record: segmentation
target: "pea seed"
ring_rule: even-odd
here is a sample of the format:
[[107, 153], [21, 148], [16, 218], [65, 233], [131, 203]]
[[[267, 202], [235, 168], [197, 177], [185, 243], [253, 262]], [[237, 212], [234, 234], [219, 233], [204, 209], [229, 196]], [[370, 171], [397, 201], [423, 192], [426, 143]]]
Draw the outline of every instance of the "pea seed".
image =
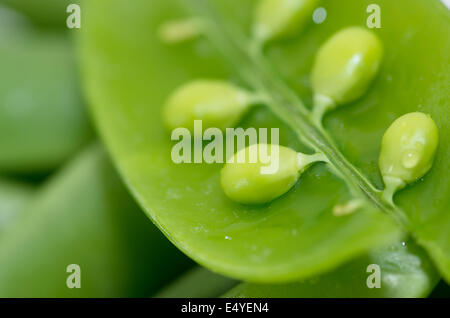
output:
[[224, 130], [229, 127], [234, 127], [255, 100], [250, 93], [227, 82], [215, 80], [198, 80], [182, 86], [175, 91], [169, 99], [163, 111], [163, 118], [167, 128], [171, 130], [181, 127], [187, 128], [194, 133], [194, 120], [202, 120], [202, 126], [205, 128], [215, 127]]
[[311, 17], [311, 15], [316, 6], [318, 0], [261, 0], [256, 8], [253, 32], [255, 39], [260, 42], [264, 42], [294, 33], [303, 27]]
[[203, 26], [201, 20], [197, 19], [187, 19], [185, 20], [172, 20], [165, 23], [160, 26], [159, 30], [159, 36], [161, 40], [165, 43], [170, 44], [175, 44], [193, 39], [201, 35]]
[[[284, 194], [295, 185], [301, 173], [306, 170], [309, 166], [315, 162], [327, 160], [321, 154], [309, 155], [298, 153], [291, 149], [286, 147], [275, 145], [255, 144], [237, 152], [233, 157], [229, 159], [221, 171], [221, 185], [224, 192], [228, 197], [234, 201], [245, 204], [262, 204], [273, 200]], [[270, 171], [269, 167], [275, 168]], [[268, 170], [264, 172], [264, 168]]]
[[382, 138], [381, 151], [379, 159], [379, 165], [386, 187], [386, 192], [385, 197], [392, 202], [392, 195], [398, 190], [422, 177], [429, 171], [432, 166], [435, 154], [438, 144], [438, 129], [432, 118], [428, 115], [418, 112], [414, 112], [402, 116], [393, 122], [387, 130]]
[[378, 71], [383, 53], [383, 49], [382, 44], [378, 38], [373, 32], [360, 27], [350, 27], [338, 32], [329, 39], [319, 50], [312, 71], [312, 85], [315, 96], [315, 103], [314, 116], [319, 122], [325, 112], [332, 109], [338, 105], [347, 103], [355, 100], [363, 95], [367, 90], [374, 77]]

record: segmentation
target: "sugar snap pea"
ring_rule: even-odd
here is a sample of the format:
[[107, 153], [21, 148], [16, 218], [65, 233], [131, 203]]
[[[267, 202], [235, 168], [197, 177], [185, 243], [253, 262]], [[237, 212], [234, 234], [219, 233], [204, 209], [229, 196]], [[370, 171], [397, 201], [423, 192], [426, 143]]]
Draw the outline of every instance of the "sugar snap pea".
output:
[[92, 138], [92, 130], [83, 103], [77, 81], [74, 51], [70, 39], [59, 33], [41, 31], [31, 28], [21, 20], [1, 19], [0, 44], [0, 149], [0, 173], [10, 173], [31, 174], [51, 171], [59, 166]]
[[[170, 244], [142, 213], [129, 196], [99, 145], [93, 145], [84, 151], [39, 191], [27, 207], [23, 217], [0, 236], [0, 297], [131, 297], [136, 296], [145, 297], [153, 293], [177, 274], [190, 266], [190, 261], [178, 252]], [[66, 271], [70, 264], [80, 265], [80, 288], [69, 288], [66, 281], [71, 273]]]
[[[384, 53], [376, 78], [360, 98], [340, 99], [349, 104], [330, 113], [322, 127], [310, 117], [309, 81], [312, 66], [322, 43], [339, 31], [351, 25], [363, 26], [366, 16], [359, 0], [347, 0], [327, 3], [328, 16], [326, 22], [301, 34], [301, 38], [272, 45], [257, 54], [250, 49], [252, 20], [256, 6], [255, 1], [154, 1], [151, 6], [144, 1], [137, 1], [135, 11], [122, 13], [120, 0], [109, 2], [99, 0], [86, 5], [92, 16], [101, 15], [102, 19], [88, 18], [82, 36], [82, 56], [87, 92], [96, 122], [111, 153], [146, 212], [182, 250], [201, 264], [220, 273], [247, 280], [268, 283], [293, 281], [328, 271], [371, 248], [398, 239], [399, 232], [411, 231], [412, 235], [430, 254], [444, 277], [449, 278], [450, 242], [443, 234], [450, 221], [447, 211], [449, 187], [438, 185], [448, 169], [448, 144], [445, 138], [449, 134], [447, 116], [439, 116], [447, 107], [445, 84], [448, 72], [446, 53], [430, 56], [422, 47], [432, 47], [434, 52], [448, 52], [448, 13], [439, 2], [425, 2], [417, 0], [382, 1], [385, 30], [374, 31], [382, 44]], [[249, 110], [238, 126], [280, 128], [280, 144], [302, 153], [323, 152], [331, 162], [327, 165], [315, 165], [305, 172], [291, 191], [267, 205], [256, 207], [236, 204], [220, 190], [220, 165], [178, 165], [170, 161], [170, 139], [160, 120], [163, 104], [178, 86], [198, 78], [220, 78], [263, 95], [266, 107]], [[383, 133], [392, 121], [404, 114], [416, 111], [431, 114], [439, 130], [440, 142], [432, 168], [423, 179], [397, 193], [395, 206], [382, 197], [383, 181], [377, 164]], [[208, 36], [173, 47], [161, 41], [158, 31], [163, 22], [180, 18], [199, 18], [209, 21]], [[338, 216], [333, 213], [336, 206], [344, 206], [356, 198], [368, 201], [358, 212]], [[396, 215], [402, 215], [412, 225], [399, 230]], [[105, 63], [111, 66], [106, 77], [99, 65]], [[117, 27], [113, 22], [119, 20], [128, 22]], [[400, 8], [404, 5], [410, 8], [407, 15]], [[111, 54], [110, 47], [123, 48]], [[162, 12], [174, 12], [168, 17]]]

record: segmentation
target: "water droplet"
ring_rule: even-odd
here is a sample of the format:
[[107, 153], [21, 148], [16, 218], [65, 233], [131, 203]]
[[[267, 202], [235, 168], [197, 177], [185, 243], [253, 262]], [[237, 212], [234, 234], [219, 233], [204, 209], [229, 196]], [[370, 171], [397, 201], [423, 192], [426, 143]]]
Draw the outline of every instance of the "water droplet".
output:
[[327, 12], [325, 8], [321, 7], [318, 7], [313, 13], [313, 21], [317, 24], [321, 24], [325, 21], [327, 16]]
[[225, 236], [226, 241], [227, 240], [231, 240], [232, 238], [228, 236]]

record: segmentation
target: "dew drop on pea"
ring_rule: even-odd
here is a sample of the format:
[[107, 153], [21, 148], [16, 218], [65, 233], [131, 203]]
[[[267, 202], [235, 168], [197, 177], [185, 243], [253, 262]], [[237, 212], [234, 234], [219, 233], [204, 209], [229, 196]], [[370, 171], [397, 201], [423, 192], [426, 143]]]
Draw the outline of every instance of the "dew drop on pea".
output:
[[315, 95], [321, 97], [331, 99], [336, 105], [348, 103], [360, 97], [366, 92], [374, 77], [378, 72], [383, 53], [383, 48], [382, 44], [374, 32], [362, 27], [349, 27], [338, 32], [325, 42], [319, 50], [314, 63], [312, 71], [312, 85]]
[[[261, 204], [272, 201], [285, 193], [294, 186], [298, 179], [300, 170], [297, 152], [289, 148], [276, 145], [268, 145], [262, 149], [262, 144], [255, 144], [239, 151], [231, 158], [227, 162], [221, 171], [221, 186], [224, 192], [231, 200], [244, 204]], [[268, 167], [276, 160], [274, 154], [278, 154], [278, 169], [271, 173], [263, 174], [261, 168]], [[257, 158], [253, 161], [251, 158]]]
[[202, 127], [205, 129], [214, 127], [223, 130], [234, 127], [241, 119], [243, 115], [250, 105], [251, 97], [248, 92], [225, 81], [215, 80], [196, 80], [180, 87], [170, 96], [163, 110], [163, 119], [167, 128], [171, 130], [182, 127], [194, 132], [194, 120], [202, 120]]
[[397, 182], [397, 189], [422, 177], [429, 171], [432, 166], [435, 154], [438, 144], [438, 129], [432, 118], [428, 115], [418, 112], [413, 112], [402, 116], [393, 122], [386, 131], [382, 139], [381, 150], [379, 161], [380, 169], [387, 188], [391, 182]]
[[256, 8], [253, 29], [253, 34], [256, 40], [260, 42], [264, 42], [292, 34], [298, 31], [308, 22], [312, 19], [312, 11], [317, 7], [318, 0], [260, 0], [260, 1]]

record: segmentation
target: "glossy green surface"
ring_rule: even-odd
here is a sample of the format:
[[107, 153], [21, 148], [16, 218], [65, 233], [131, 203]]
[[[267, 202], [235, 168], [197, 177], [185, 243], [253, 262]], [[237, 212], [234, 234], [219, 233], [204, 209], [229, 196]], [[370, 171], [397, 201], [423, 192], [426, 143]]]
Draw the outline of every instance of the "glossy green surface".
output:
[[405, 184], [413, 182], [422, 177], [431, 169], [438, 144], [439, 138], [438, 128], [431, 117], [423, 113], [417, 112], [406, 114], [395, 120], [388, 128], [383, 136], [379, 161], [380, 169], [383, 178], [390, 177], [396, 178], [402, 180]]
[[[23, 218], [0, 235], [0, 297], [145, 297], [153, 293], [174, 276], [192, 264], [168, 242], [134, 203], [123, 186], [102, 150], [97, 145], [85, 151], [44, 186], [27, 206]], [[81, 289], [69, 289], [65, 283], [70, 273], [66, 273], [66, 269], [69, 264], [78, 264], [81, 269]]]
[[336, 104], [344, 104], [355, 100], [363, 95], [367, 90], [378, 71], [380, 66], [383, 53], [383, 46], [375, 33], [363, 27], [358, 26], [343, 29], [334, 34], [320, 47], [315, 60], [311, 76], [312, 88], [315, 94], [330, 97]]
[[[387, 298], [403, 298], [426, 297], [439, 281], [439, 277], [430, 260], [424, 251], [412, 242], [395, 244], [387, 248], [375, 251], [348, 263], [329, 273], [299, 282], [282, 285], [263, 285], [243, 283], [226, 293], [223, 297], [266, 298], [372, 298], [376, 297]], [[376, 273], [372, 264], [379, 265], [380, 288], [369, 288], [367, 282], [373, 287], [376, 282]]]
[[44, 33], [28, 28], [23, 21], [12, 16], [8, 20], [6, 14], [2, 13], [0, 25], [0, 150], [0, 173], [26, 173], [47, 172], [59, 166], [72, 155], [91, 138], [92, 133], [79, 88], [72, 43], [67, 37], [56, 33]]
[[[346, 183], [329, 171], [324, 164], [318, 164], [305, 172], [299, 182], [286, 195], [270, 204], [256, 208], [233, 203], [221, 192], [219, 176], [221, 165], [191, 164], [174, 165], [170, 160], [171, 142], [161, 120], [162, 105], [176, 87], [191, 80], [201, 78], [233, 78], [244, 64], [226, 64], [214, 48], [204, 39], [184, 44], [175, 48], [162, 44], [157, 35], [158, 27], [168, 20], [190, 15], [183, 7], [191, 6], [191, 1], [137, 1], [132, 8], [122, 0], [106, 1], [86, 2], [87, 19], [81, 42], [86, 91], [98, 126], [129, 188], [152, 219], [179, 248], [200, 263], [221, 273], [251, 281], [270, 282], [290, 281], [329, 270], [375, 245], [382, 245], [398, 237], [398, 230], [390, 218], [375, 206], [368, 206], [351, 215], [336, 218], [332, 213], [333, 207], [352, 198]], [[442, 176], [449, 176], [449, 120], [446, 84], [448, 79], [449, 14], [439, 2], [405, 1], [385, 1], [381, 2], [384, 11], [383, 29], [376, 31], [384, 45], [386, 53], [379, 75], [366, 95], [355, 103], [331, 113], [325, 118], [325, 125], [348, 160], [359, 169], [378, 187], [382, 187], [377, 165], [382, 134], [393, 120], [408, 111], [422, 110], [432, 114], [442, 135], [441, 144], [433, 168], [424, 180], [398, 193], [396, 202], [410, 218], [414, 228], [414, 234], [431, 253], [443, 274], [450, 276], [450, 239], [447, 233], [450, 226], [450, 217], [448, 213], [450, 186]], [[285, 80], [310, 105], [311, 93], [309, 80], [312, 62], [321, 43], [344, 26], [361, 24], [365, 20], [368, 1], [348, 0], [341, 2], [325, 2], [329, 17], [322, 25], [310, 25], [301, 36], [301, 41], [292, 40], [268, 47], [267, 54]], [[265, 108], [254, 108], [241, 123], [241, 127], [280, 127], [280, 144], [304, 152], [309, 149], [297, 142], [294, 134]], [[254, 1], [210, 1], [225, 18], [235, 23], [235, 32], [249, 33]], [[403, 11], [406, 5], [409, 9], [407, 16]]]
[[300, 174], [298, 163], [298, 156], [296, 152], [289, 148], [276, 145], [267, 145], [255, 144], [239, 151], [231, 158], [227, 162], [222, 169], [220, 178], [221, 186], [226, 195], [233, 201], [245, 204], [262, 204], [273, 200], [290, 190], [297, 181]]

